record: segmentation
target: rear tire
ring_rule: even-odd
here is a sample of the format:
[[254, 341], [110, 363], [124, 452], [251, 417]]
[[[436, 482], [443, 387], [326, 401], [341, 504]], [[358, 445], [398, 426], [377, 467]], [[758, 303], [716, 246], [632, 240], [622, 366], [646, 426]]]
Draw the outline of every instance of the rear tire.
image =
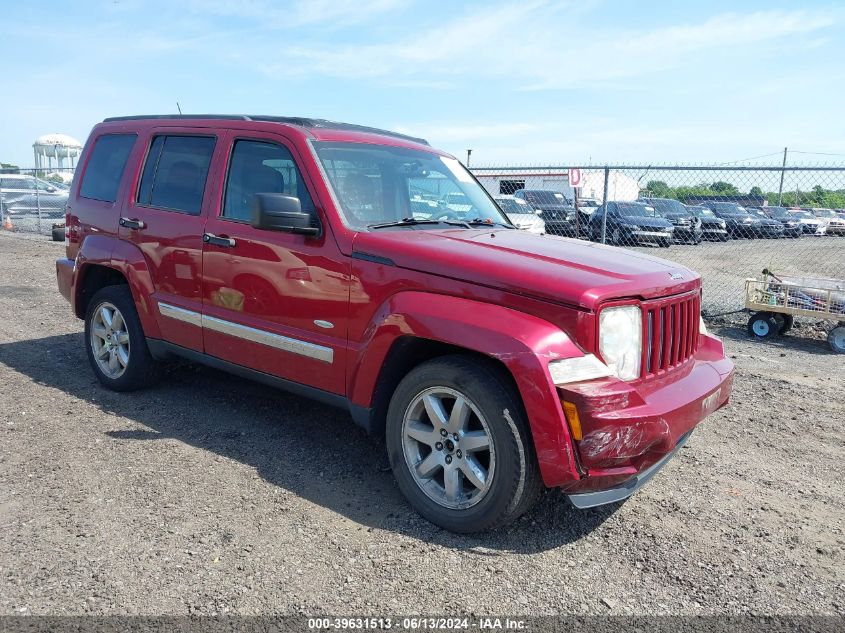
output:
[[794, 323], [794, 319], [793, 315], [787, 314], [777, 313], [774, 315], [779, 328], [779, 335], [786, 335], [792, 328]]
[[497, 367], [468, 357], [455, 355], [434, 359], [416, 367], [402, 380], [391, 398], [386, 421], [386, 441], [389, 460], [399, 488], [410, 503], [421, 515], [436, 525], [453, 532], [468, 533], [491, 529], [510, 523], [534, 505], [543, 487], [528, 426], [520, 399], [512, 385]]
[[833, 328], [828, 334], [827, 340], [832, 350], [837, 353], [841, 354], [845, 354], [845, 325], [840, 325]]
[[137, 312], [131, 291], [127, 285], [106, 286], [95, 293], [88, 305], [85, 318], [85, 343], [89, 361], [100, 383], [107, 388], [116, 391], [129, 391], [146, 387], [154, 381], [158, 374], [159, 365], [150, 354]]
[[780, 327], [772, 313], [760, 312], [752, 315], [748, 322], [748, 331], [753, 337], [759, 340], [764, 340], [772, 338], [778, 335], [780, 331]]

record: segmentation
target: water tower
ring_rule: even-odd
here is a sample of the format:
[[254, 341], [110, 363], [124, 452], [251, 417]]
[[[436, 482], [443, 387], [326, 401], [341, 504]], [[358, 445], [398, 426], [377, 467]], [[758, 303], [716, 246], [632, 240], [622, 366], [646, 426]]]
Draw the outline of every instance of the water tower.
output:
[[65, 134], [53, 133], [43, 135], [37, 138], [33, 144], [35, 167], [39, 170], [48, 170], [53, 168], [53, 159], [55, 159], [55, 165], [56, 169], [73, 168], [82, 150], [82, 144], [77, 140]]

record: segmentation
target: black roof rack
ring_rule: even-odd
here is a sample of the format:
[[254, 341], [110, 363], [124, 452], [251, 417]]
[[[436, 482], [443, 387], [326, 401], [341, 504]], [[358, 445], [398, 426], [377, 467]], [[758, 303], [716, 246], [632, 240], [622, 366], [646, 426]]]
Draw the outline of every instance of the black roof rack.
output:
[[422, 144], [430, 145], [425, 139], [378, 128], [332, 121], [323, 119], [264, 115], [201, 114], [175, 114], [173, 115], [138, 115], [111, 117], [105, 118], [104, 122], [140, 120], [153, 120], [170, 119], [185, 120], [210, 119], [273, 122], [311, 128], [333, 129], [378, 134], [402, 139]]

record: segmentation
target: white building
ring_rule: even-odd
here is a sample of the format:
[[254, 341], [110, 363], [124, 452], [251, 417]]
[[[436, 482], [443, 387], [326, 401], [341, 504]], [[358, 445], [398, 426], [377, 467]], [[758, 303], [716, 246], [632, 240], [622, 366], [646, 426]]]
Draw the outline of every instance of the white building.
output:
[[[515, 172], [490, 172], [482, 170], [474, 171], [475, 176], [485, 189], [492, 195], [510, 194], [519, 189], [551, 190], [563, 193], [569, 200], [573, 200], [573, 189], [569, 186], [568, 170], [564, 169], [557, 172], [553, 171], [542, 172], [526, 170]], [[624, 201], [636, 200], [639, 196], [640, 187], [637, 180], [619, 171], [609, 171], [608, 178], [609, 200]], [[581, 169], [581, 183], [578, 193], [579, 198], [590, 198], [601, 202], [604, 198], [604, 168]]]

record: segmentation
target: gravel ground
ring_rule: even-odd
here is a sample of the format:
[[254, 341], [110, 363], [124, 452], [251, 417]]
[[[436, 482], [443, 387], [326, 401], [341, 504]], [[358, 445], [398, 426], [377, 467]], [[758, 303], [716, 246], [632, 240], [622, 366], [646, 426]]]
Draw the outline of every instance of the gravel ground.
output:
[[392, 615], [453, 613], [845, 614], [845, 488], [842, 484], [845, 362], [830, 352], [818, 331], [806, 327], [774, 344], [754, 343], [735, 325], [716, 326], [738, 368], [732, 405], [705, 420], [679, 455], [642, 491], [623, 504], [587, 511], [574, 511], [562, 495], [552, 490], [531, 513], [506, 530], [473, 537], [450, 535], [419, 518], [402, 499], [385, 467], [384, 445], [361, 432], [341, 412], [187, 363], [171, 367], [160, 385], [147, 391], [120, 395], [100, 388], [85, 359], [81, 329], [55, 287], [53, 263], [63, 250], [59, 243], [0, 235], [0, 546], [0, 614], [331, 614]]

